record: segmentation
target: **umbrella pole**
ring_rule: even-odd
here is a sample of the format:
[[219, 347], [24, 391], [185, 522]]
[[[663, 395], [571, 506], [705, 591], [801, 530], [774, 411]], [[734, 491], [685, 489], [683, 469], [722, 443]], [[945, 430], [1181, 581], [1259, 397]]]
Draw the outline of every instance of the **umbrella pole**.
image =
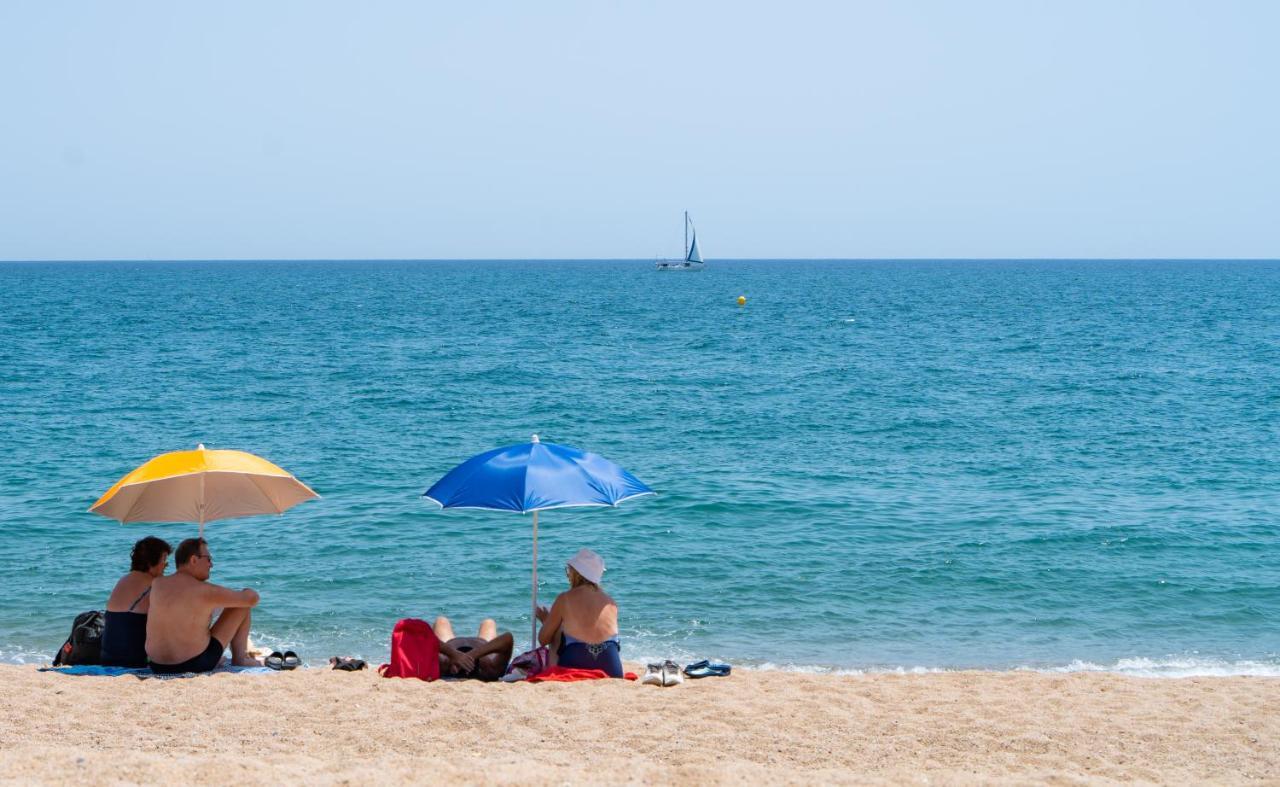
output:
[[205, 522], [205, 473], [200, 473], [200, 500], [198, 504], [199, 517], [198, 538], [203, 538], [203, 529]]
[[535, 509], [533, 513], [533, 555], [532, 578], [532, 596], [533, 600], [532, 615], [532, 632], [531, 649], [538, 648], [537, 629], [538, 620], [537, 615], [537, 565], [538, 561], [537, 554], [537, 535], [538, 513]]

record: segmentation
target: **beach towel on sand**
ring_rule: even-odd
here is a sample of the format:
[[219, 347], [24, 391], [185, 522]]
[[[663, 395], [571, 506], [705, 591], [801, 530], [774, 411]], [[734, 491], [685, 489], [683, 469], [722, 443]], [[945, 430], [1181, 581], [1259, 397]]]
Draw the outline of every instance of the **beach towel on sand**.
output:
[[[541, 672], [526, 679], [529, 683], [546, 682], [574, 682], [588, 680], [607, 679], [611, 677], [602, 670], [570, 668], [555, 666], [551, 666]], [[623, 677], [627, 680], [633, 681], [637, 679], [637, 674], [628, 671]]]
[[379, 667], [379, 674], [385, 677], [416, 678], [426, 681], [434, 681], [440, 677], [439, 658], [439, 642], [431, 626], [421, 619], [401, 619], [393, 629], [390, 662]]

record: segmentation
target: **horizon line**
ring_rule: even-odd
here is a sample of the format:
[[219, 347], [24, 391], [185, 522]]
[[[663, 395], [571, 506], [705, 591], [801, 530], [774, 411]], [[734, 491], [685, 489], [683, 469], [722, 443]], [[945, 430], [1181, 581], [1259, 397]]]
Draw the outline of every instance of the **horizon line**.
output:
[[[311, 262], [601, 262], [652, 262], [654, 258], [646, 257], [375, 257], [229, 257], [221, 258], [199, 257], [169, 258], [59, 258], [37, 259], [0, 259], [0, 264], [113, 263], [132, 263], [155, 264], [204, 262], [223, 263], [249, 262], [272, 263]], [[797, 262], [820, 261], [853, 262], [1045, 262], [1059, 261], [1088, 262], [1165, 262], [1188, 261], [1217, 262], [1280, 262], [1280, 257], [1200, 257], [1196, 256], [1174, 257], [1147, 256], [1133, 257], [1012, 256], [992, 257], [947, 257], [913, 256], [905, 257], [738, 257], [715, 258], [707, 262]]]

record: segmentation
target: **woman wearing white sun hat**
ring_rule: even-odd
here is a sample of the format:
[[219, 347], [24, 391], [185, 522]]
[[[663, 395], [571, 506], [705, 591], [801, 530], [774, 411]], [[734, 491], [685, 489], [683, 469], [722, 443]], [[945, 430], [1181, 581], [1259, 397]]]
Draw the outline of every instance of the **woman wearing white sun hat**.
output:
[[537, 609], [537, 615], [543, 626], [539, 634], [539, 642], [547, 646], [556, 641], [557, 663], [563, 667], [601, 670], [612, 677], [623, 677], [617, 619], [618, 611], [616, 603], [600, 586], [605, 568], [604, 560], [594, 551], [583, 548], [565, 564], [570, 589], [557, 596], [549, 612], [544, 606]]

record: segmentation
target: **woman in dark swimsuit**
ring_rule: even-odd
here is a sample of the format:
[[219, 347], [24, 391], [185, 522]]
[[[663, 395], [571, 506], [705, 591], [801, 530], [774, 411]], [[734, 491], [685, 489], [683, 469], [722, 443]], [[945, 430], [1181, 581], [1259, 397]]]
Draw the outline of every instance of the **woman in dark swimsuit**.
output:
[[600, 586], [605, 567], [603, 559], [592, 550], [582, 548], [565, 566], [571, 588], [558, 596], [550, 609], [539, 607], [536, 615], [543, 625], [538, 637], [540, 644], [551, 646], [557, 656], [556, 663], [562, 667], [600, 670], [612, 677], [623, 678], [617, 620], [618, 616], [617, 604]]
[[147, 614], [149, 610], [149, 596], [152, 582], [155, 578], [163, 575], [171, 549], [170, 545], [161, 539], [149, 536], [135, 543], [131, 555], [131, 571], [118, 581], [107, 602], [104, 629], [101, 640], [101, 661], [104, 666], [144, 667], [148, 664], [145, 649]]

